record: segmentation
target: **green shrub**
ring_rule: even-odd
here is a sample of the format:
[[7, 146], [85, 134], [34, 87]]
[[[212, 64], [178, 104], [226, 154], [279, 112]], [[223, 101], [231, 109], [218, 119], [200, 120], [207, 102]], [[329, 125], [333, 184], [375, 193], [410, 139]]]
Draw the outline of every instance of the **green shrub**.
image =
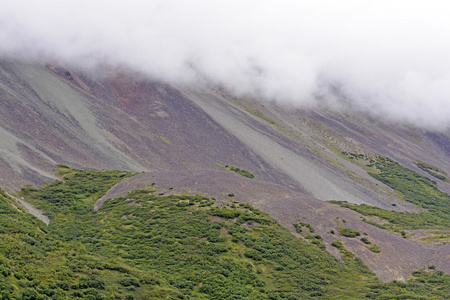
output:
[[230, 171], [232, 171], [236, 173], [249, 178], [252, 179], [255, 177], [254, 174], [253, 174], [246, 170], [231, 166], [226, 165], [225, 168]]
[[211, 210], [211, 214], [217, 216], [222, 217], [227, 219], [231, 219], [239, 217], [243, 212], [239, 210], [234, 209], [220, 208], [214, 208]]
[[301, 226], [299, 224], [295, 223], [293, 225], [297, 233], [301, 234], [302, 232]]
[[301, 231], [301, 226], [303, 226], [307, 227], [310, 232], [310, 233], [314, 233], [315, 230], [314, 229], [311, 225], [311, 224], [304, 222], [300, 221], [299, 223], [300, 225], [297, 224], [297, 225], [298, 226], [294, 225], [296, 228], [299, 227]]
[[257, 250], [251, 249], [249, 249], [243, 254], [247, 257], [257, 261], [261, 261], [262, 259], [262, 255]]
[[341, 241], [337, 240], [336, 240], [334, 241], [330, 244], [330, 245], [337, 248], [338, 249], [343, 249], [344, 247]]
[[[418, 162], [416, 165], [421, 169], [429, 174], [434, 177], [440, 180], [445, 182], [449, 182], [449, 181], [445, 175], [447, 175], [444, 171], [436, 167], [434, 167], [425, 163], [421, 162]], [[438, 172], [442, 174], [435, 173]]]
[[361, 241], [365, 244], [371, 244], [371, 243], [367, 238], [363, 237], [362, 239], [361, 237]]
[[357, 236], [360, 236], [360, 232], [354, 229], [353, 229], [346, 227], [341, 227], [339, 230], [339, 234], [342, 236], [353, 238]]
[[124, 278], [119, 281], [120, 284], [126, 287], [130, 286], [139, 287], [140, 285], [139, 281], [133, 278]]
[[366, 247], [371, 251], [375, 253], [380, 253], [381, 251], [377, 245], [376, 244], [372, 244]]

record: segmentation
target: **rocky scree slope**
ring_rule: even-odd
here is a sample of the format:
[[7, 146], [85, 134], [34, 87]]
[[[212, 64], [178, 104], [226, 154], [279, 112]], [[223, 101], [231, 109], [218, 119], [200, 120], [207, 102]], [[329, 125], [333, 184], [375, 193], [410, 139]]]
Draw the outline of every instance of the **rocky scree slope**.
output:
[[[56, 178], [56, 164], [63, 164], [84, 169], [117, 169], [135, 172], [150, 172], [165, 179], [157, 184], [168, 188], [171, 177], [163, 174], [176, 174], [191, 176], [196, 169], [207, 178], [220, 178], [226, 164], [250, 171], [261, 184], [257, 187], [251, 185], [228, 192], [238, 195], [247, 188], [253, 191], [273, 184], [289, 190], [287, 199], [284, 194], [269, 197], [269, 193], [251, 197], [236, 197], [240, 201], [246, 201], [270, 213], [294, 232], [293, 223], [301, 220], [312, 225], [323, 236], [327, 249], [339, 257], [337, 250], [331, 246], [333, 236], [329, 232], [339, 224], [335, 221], [345, 218], [348, 224], [373, 236], [384, 255], [377, 255], [367, 250], [359, 240], [348, 240], [338, 237], [347, 248], [357, 254], [384, 280], [405, 280], [414, 269], [434, 264], [443, 269], [448, 266], [449, 246], [435, 247], [412, 242], [359, 221], [363, 216], [320, 201], [337, 200], [360, 204], [367, 204], [395, 211], [421, 211], [421, 209], [406, 202], [391, 188], [368, 175], [363, 166], [342, 152], [373, 157], [381, 154], [435, 181], [433, 176], [416, 166], [421, 161], [450, 173], [448, 158], [450, 145], [449, 134], [430, 132], [404, 125], [382, 122], [360, 112], [348, 110], [344, 113], [333, 111], [324, 106], [308, 109], [288, 108], [271, 103], [264, 103], [248, 97], [236, 98], [224, 91], [199, 84], [190, 86], [176, 85], [152, 81], [132, 73], [107, 70], [101, 75], [93, 75], [55, 64], [45, 66], [2, 59], [0, 63], [0, 186], [13, 191], [26, 184], [39, 186]], [[231, 182], [225, 178], [211, 184], [210, 193], [229, 189]], [[196, 182], [188, 182], [189, 189], [205, 192], [205, 188], [196, 185], [203, 180], [200, 176]], [[450, 192], [450, 184], [437, 180], [437, 187], [446, 192]], [[184, 187], [179, 181], [172, 186]], [[382, 263], [388, 257], [393, 258]]]

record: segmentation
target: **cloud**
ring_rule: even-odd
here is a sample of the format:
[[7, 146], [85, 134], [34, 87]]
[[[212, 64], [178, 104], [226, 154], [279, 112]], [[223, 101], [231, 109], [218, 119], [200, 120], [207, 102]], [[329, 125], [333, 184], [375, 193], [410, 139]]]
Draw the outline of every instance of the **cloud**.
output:
[[411, 122], [433, 129], [450, 127], [450, 41], [448, 12], [450, 5], [449, 1], [386, 1], [382, 0], [328, 1], [217, 0], [213, 1], [199, 0], [176, 1], [172, 0], [125, 1], [121, 0], [71, 1], [49, 0], [3, 0], [0, 12], [0, 55], [37, 60], [54, 59], [89, 69], [102, 64], [126, 66], [156, 79], [190, 83], [201, 77], [225, 86], [237, 93], [251, 93], [266, 99], [300, 105], [315, 103], [315, 97], [325, 97], [332, 102], [346, 102], [354, 106], [395, 120]]

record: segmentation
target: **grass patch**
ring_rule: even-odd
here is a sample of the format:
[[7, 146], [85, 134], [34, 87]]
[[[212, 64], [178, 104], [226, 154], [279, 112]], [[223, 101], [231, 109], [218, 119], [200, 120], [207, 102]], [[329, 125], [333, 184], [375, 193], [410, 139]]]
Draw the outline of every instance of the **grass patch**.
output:
[[160, 137], [163, 142], [169, 145], [171, 144], [171, 142], [168, 138], [161, 135]]
[[448, 183], [449, 181], [446, 176], [447, 176], [446, 172], [436, 167], [430, 165], [423, 162], [419, 162], [415, 164], [422, 170], [426, 172], [432, 176], [440, 180]]
[[301, 232], [301, 227], [305, 227], [308, 228], [308, 229], [310, 233], [314, 233], [315, 231], [315, 230], [312, 226], [311, 224], [305, 222], [299, 221], [299, 224], [294, 224], [294, 225], [296, 229], [299, 228]]
[[443, 226], [439, 218], [429, 213], [417, 213], [399, 212], [391, 211], [364, 204], [359, 205], [346, 202], [347, 201], [335, 201], [333, 200], [329, 202], [355, 211], [365, 216], [373, 217], [377, 217], [381, 220], [389, 221], [385, 224], [382, 224], [365, 219], [363, 221], [372, 225], [389, 231], [398, 232], [408, 229], [440, 228], [444, 229], [448, 227]]
[[371, 251], [375, 253], [380, 253], [381, 251], [377, 245], [375, 244], [370, 244], [372, 245], [368, 245], [367, 248]]
[[295, 223], [293, 225], [297, 233], [302, 234], [303, 231], [302, 230], [301, 226], [299, 224]]
[[437, 270], [424, 270], [413, 271], [412, 278], [405, 283], [395, 281], [377, 286], [374, 286], [374, 290], [368, 293], [365, 297], [369, 299], [448, 299], [448, 295], [450, 295], [450, 276], [445, 274], [441, 271]]
[[424, 243], [431, 243], [440, 240], [442, 240], [442, 244], [446, 244], [450, 242], [450, 235], [443, 235], [439, 236], [432, 236], [421, 238], [420, 241]]
[[342, 255], [342, 259], [345, 261], [349, 261], [355, 258], [355, 255], [350, 251], [346, 249], [343, 245], [341, 241], [337, 240], [333, 241], [330, 245], [336, 248], [340, 251]]
[[250, 172], [246, 170], [231, 166], [225, 165], [225, 169], [229, 170], [230, 171], [234, 172], [248, 178], [252, 179], [256, 176]]
[[339, 234], [342, 236], [353, 238], [357, 236], [360, 236], [360, 232], [354, 229], [353, 229], [346, 227], [341, 227], [339, 230]]
[[368, 245], [372, 243], [365, 237], [364, 237], [362, 238], [361, 239], [361, 240], [363, 243]]
[[430, 213], [443, 221], [446, 227], [449, 227], [450, 223], [450, 196], [438, 189], [435, 182], [424, 176], [406, 168], [388, 158], [378, 156], [376, 161], [375, 166], [379, 171], [379, 173], [368, 173], [373, 177], [389, 186], [399, 193], [404, 196], [405, 200], [428, 210]]
[[369, 175], [382, 182], [396, 191], [398, 195], [407, 201], [428, 210], [422, 213], [403, 213], [391, 211], [365, 205], [355, 205], [344, 202], [330, 201], [343, 207], [349, 208], [367, 216], [377, 216], [390, 222], [386, 225], [380, 225], [374, 222], [364, 220], [368, 223], [385, 229], [399, 232], [404, 229], [420, 229], [425, 228], [446, 229], [450, 228], [450, 196], [437, 188], [437, 183], [431, 180], [427, 177], [402, 166], [396, 162], [388, 158], [380, 156], [373, 158], [365, 156], [367, 155], [342, 152], [351, 159], [360, 160], [365, 164]]

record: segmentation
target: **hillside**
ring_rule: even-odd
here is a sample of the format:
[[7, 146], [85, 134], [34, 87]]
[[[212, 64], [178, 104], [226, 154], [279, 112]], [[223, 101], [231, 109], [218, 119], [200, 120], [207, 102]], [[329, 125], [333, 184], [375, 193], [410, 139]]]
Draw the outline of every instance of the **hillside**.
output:
[[321, 235], [308, 235], [309, 243], [295, 237], [268, 215], [247, 204], [233, 202], [217, 207], [213, 206], [214, 200], [204, 196], [172, 193], [165, 196], [155, 185], [146, 190], [134, 190], [123, 197], [110, 199], [96, 212], [92, 207], [94, 201], [117, 181], [131, 174], [117, 171], [99, 172], [75, 170], [61, 167], [64, 182], [56, 181], [40, 189], [24, 188], [21, 195], [49, 214], [53, 220], [48, 229], [43, 223], [12, 207], [10, 198], [0, 195], [0, 206], [2, 215], [0, 287], [3, 299], [63, 299], [69, 298], [100, 299], [304, 299], [312, 298], [335, 299], [351, 299], [397, 296], [412, 298], [425, 296], [429, 299], [443, 299], [448, 293], [450, 276], [432, 269], [415, 272], [413, 278], [406, 284], [394, 283], [384, 284], [357, 258], [340, 245], [344, 263], [337, 260], [325, 251]]
[[[348, 107], [332, 108], [324, 101], [314, 107], [300, 108], [264, 102], [249, 96], [237, 97], [222, 89], [203, 82], [193, 85], [172, 84], [155, 81], [127, 70], [103, 69], [94, 74], [55, 63], [42, 65], [2, 59], [0, 65], [0, 187], [17, 197], [22, 197], [44, 211], [50, 220], [49, 229], [26, 215], [4, 222], [22, 222], [29, 232], [21, 232], [56, 244], [64, 249], [84, 246], [93, 260], [126, 259], [126, 250], [114, 247], [108, 252], [112, 242], [109, 238], [120, 214], [129, 230], [118, 233], [124, 241], [143, 230], [133, 219], [123, 212], [131, 208], [125, 205], [128, 194], [139, 196], [139, 190], [153, 191], [152, 198], [144, 198], [144, 203], [167, 200], [168, 209], [183, 195], [207, 197], [188, 209], [201, 211], [222, 206], [250, 205], [270, 220], [270, 224], [291, 243], [298, 243], [336, 268], [336, 278], [349, 271], [348, 282], [317, 283], [327, 296], [344, 294], [349, 281], [365, 281], [359, 295], [370, 293], [369, 282], [383, 285], [375, 279], [375, 274], [383, 283], [394, 280], [406, 282], [416, 270], [434, 268], [450, 275], [450, 225], [449, 202], [450, 142], [448, 133], [432, 132], [406, 124], [390, 122]], [[119, 170], [139, 174], [129, 178], [117, 178], [95, 193], [75, 192], [58, 191], [56, 200], [45, 194], [50, 182], [60, 178], [57, 164], [85, 170]], [[172, 277], [159, 273], [162, 266], [151, 269], [159, 279], [161, 290], [176, 294], [180, 292]], [[341, 263], [345, 255], [339, 242], [374, 272], [367, 276], [364, 264]], [[143, 270], [135, 261], [121, 260], [137, 280]], [[254, 275], [275, 291], [281, 290], [281, 282], [275, 283], [263, 273]], [[231, 241], [223, 241], [232, 247], [220, 255], [246, 253]], [[120, 281], [121, 275], [104, 267], [104, 277]], [[289, 293], [299, 293], [300, 297], [314, 293], [291, 285]], [[97, 248], [84, 239], [95, 234], [102, 237]], [[221, 228], [231, 229], [232, 221], [221, 219]], [[70, 279], [70, 284], [78, 284], [77, 280], [90, 272], [81, 271], [80, 277]], [[71, 251], [59, 250], [57, 255], [68, 256]], [[273, 262], [271, 271], [275, 272], [279, 262]], [[141, 287], [145, 294], [155, 287]], [[198, 206], [203, 200], [213, 206]], [[117, 287], [118, 291], [125, 296], [125, 288]], [[17, 288], [16, 278], [8, 281]], [[272, 229], [265, 228], [260, 238]], [[350, 238], [352, 230], [360, 234]], [[282, 279], [291, 273], [279, 273]], [[106, 227], [96, 228], [98, 221]], [[112, 219], [101, 219], [108, 213]], [[248, 257], [241, 262], [254, 262]], [[49, 286], [51, 280], [41, 279]], [[80, 224], [90, 224], [85, 230]]]

